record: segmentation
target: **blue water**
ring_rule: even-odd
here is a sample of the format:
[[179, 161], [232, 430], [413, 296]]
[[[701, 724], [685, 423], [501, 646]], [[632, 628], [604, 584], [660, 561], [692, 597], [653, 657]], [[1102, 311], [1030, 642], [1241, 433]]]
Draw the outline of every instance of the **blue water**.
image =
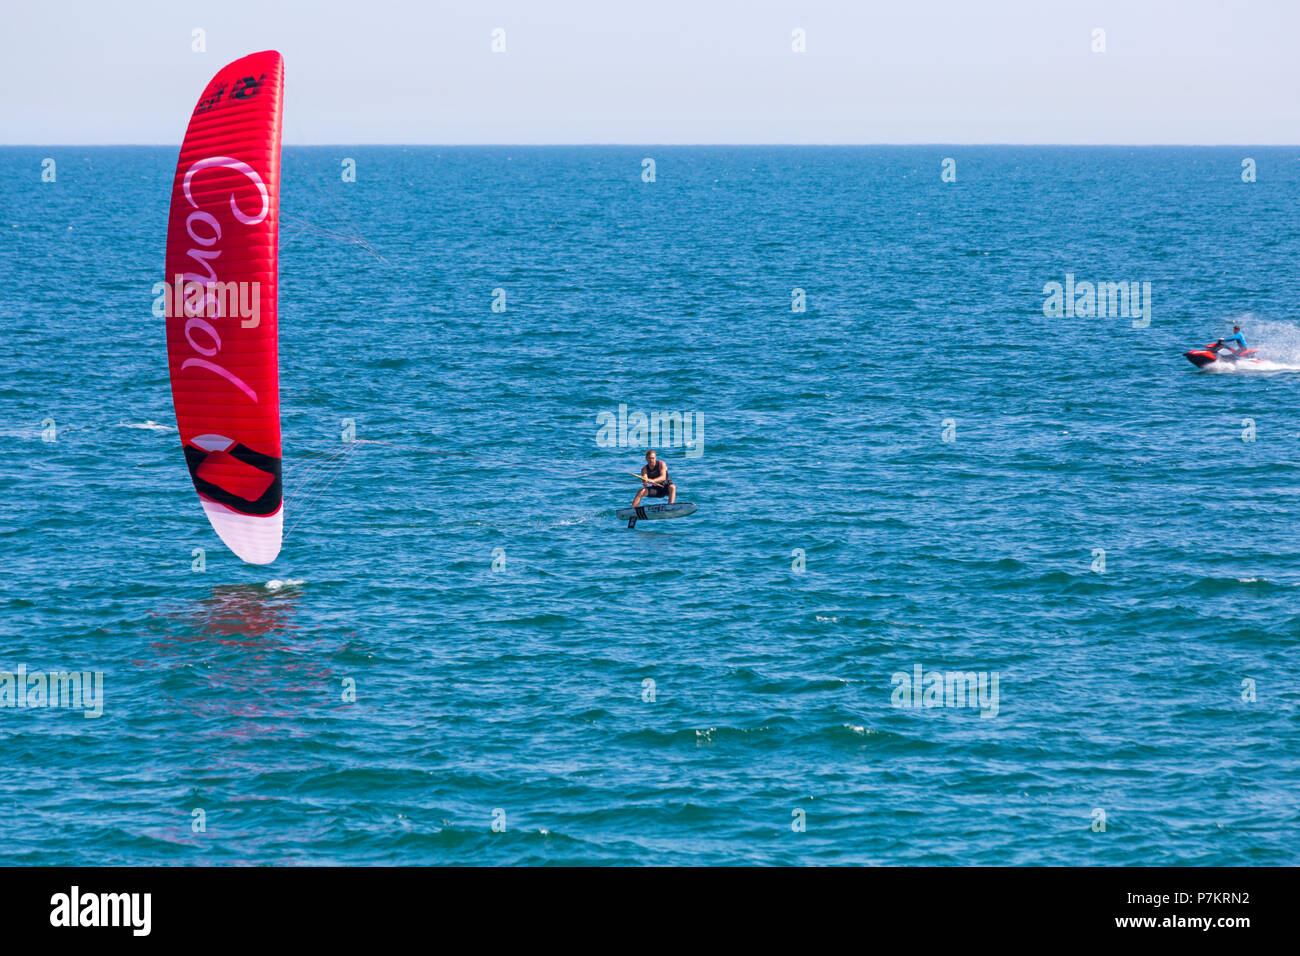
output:
[[[1295, 545], [1300, 493], [1300, 154], [1294, 149], [858, 148], [285, 148], [279, 326], [289, 539], [273, 566], [244, 566], [219, 543], [198, 506], [177, 442], [161, 323], [149, 313], [161, 266], [175, 148], [0, 149], [0, 311], [5, 347], [0, 352], [0, 669], [103, 671], [103, 716], [56, 708], [0, 709], [0, 861], [13, 864], [1297, 864], [1300, 826], [1300, 570]], [[597, 417], [620, 408], [697, 415], [696, 448], [657, 444], [694, 517], [626, 527], [612, 513], [632, 499], [643, 447], [601, 447]], [[1151, 319], [1044, 316], [1045, 284], [1076, 279], [1152, 283]], [[895, 707], [894, 674], [924, 670], [996, 673], [997, 707]], [[1226, 374], [1199, 373], [1179, 353], [1227, 333], [1236, 317], [1268, 363]], [[1258, 161], [1259, 182], [1241, 182], [1243, 157]], [[44, 157], [57, 160], [57, 182], [39, 182]], [[358, 181], [341, 182], [342, 158], [357, 160]], [[957, 159], [957, 182], [940, 181], [943, 158]], [[366, 444], [341, 442], [348, 419]]]

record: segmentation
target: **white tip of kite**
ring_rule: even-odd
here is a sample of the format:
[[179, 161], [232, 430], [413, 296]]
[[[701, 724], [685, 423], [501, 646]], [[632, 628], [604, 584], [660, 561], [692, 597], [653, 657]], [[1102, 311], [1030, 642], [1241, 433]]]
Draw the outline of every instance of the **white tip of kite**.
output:
[[243, 561], [258, 565], [269, 564], [275, 560], [281, 548], [283, 532], [283, 506], [270, 516], [255, 516], [240, 514], [218, 503], [201, 499], [205, 511], [214, 529], [225, 544]]

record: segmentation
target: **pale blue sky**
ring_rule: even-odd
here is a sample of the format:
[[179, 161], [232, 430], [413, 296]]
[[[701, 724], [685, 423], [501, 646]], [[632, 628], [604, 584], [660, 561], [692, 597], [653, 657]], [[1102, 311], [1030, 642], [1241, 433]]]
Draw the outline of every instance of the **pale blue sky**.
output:
[[[991, 0], [981, 3], [946, 0], [646, 0], [515, 0], [318, 2], [6, 0], [0, 11], [0, 144], [177, 143], [205, 81], [225, 62], [258, 49], [277, 48], [286, 56], [286, 143], [1101, 143], [1294, 144], [1300, 141], [1300, 0]], [[206, 30], [207, 53], [191, 53], [191, 30]], [[793, 29], [807, 30], [807, 53], [791, 52]], [[1093, 29], [1105, 29], [1106, 53], [1090, 52]], [[505, 29], [507, 52], [493, 55], [490, 34]]]

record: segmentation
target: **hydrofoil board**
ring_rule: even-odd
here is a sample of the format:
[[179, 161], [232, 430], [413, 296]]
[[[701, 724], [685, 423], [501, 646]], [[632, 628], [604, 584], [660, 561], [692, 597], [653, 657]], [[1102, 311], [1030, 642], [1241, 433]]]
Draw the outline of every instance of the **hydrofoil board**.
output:
[[628, 528], [634, 528], [638, 519], [652, 520], [684, 517], [697, 512], [697, 505], [690, 502], [679, 501], [672, 503], [662, 503], [617, 509], [616, 518], [628, 520]]

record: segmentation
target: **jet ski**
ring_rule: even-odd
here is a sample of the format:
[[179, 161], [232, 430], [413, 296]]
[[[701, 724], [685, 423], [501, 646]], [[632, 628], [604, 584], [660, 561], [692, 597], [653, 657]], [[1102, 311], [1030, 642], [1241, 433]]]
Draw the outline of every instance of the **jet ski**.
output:
[[1247, 349], [1236, 352], [1229, 347], [1224, 345], [1221, 339], [1199, 350], [1190, 350], [1184, 353], [1185, 357], [1196, 366], [1203, 369], [1215, 363], [1234, 365], [1243, 360], [1257, 362], [1256, 354], [1258, 350], [1254, 349]]

